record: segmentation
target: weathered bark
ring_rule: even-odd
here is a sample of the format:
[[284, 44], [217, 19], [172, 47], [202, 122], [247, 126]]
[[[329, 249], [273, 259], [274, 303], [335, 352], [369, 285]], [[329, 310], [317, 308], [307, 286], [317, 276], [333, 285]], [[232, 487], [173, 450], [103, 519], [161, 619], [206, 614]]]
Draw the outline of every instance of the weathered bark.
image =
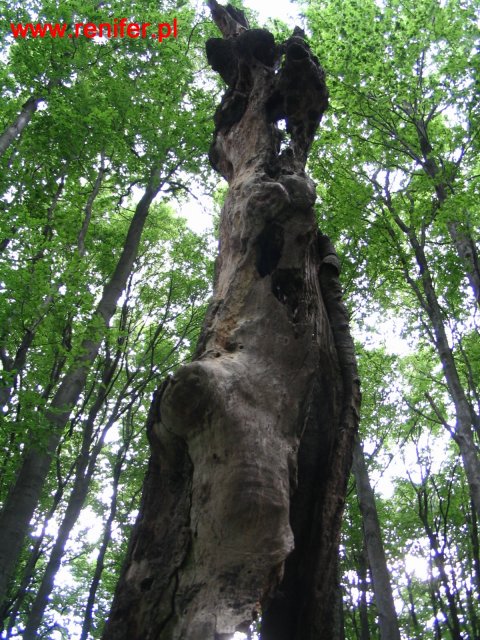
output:
[[353, 454], [353, 469], [362, 520], [365, 545], [372, 576], [374, 595], [378, 613], [380, 637], [383, 640], [400, 640], [400, 634], [391, 585], [383, 543], [380, 524], [377, 511], [374, 492], [370, 484], [363, 451], [358, 439], [356, 437]]
[[[314, 210], [315, 187], [303, 171], [308, 151], [328, 99], [322, 71], [298, 29], [284, 45], [276, 45], [269, 31], [249, 29], [241, 11], [209, 1], [212, 15], [225, 38], [207, 41], [207, 57], [229, 87], [215, 115], [215, 136], [210, 152], [211, 163], [228, 181], [230, 187], [222, 213], [214, 293], [193, 362], [181, 369], [156, 392], [147, 424], [152, 453], [145, 482], [140, 511], [103, 639], [108, 640], [218, 640], [247, 627], [257, 615], [262, 614], [262, 639], [310, 640], [336, 637], [336, 573], [339, 530], [358, 415], [359, 391], [353, 348], [338, 280], [338, 261], [328, 239], [318, 231]], [[277, 120], [285, 119], [289, 142], [283, 150]]]
[[137, 207], [129, 228], [123, 249], [111, 279], [105, 286], [101, 297], [80, 348], [81, 355], [66, 373], [46, 413], [50, 431], [47, 441], [39, 444], [35, 443], [27, 449], [15, 483], [0, 515], [0, 604], [4, 600], [11, 575], [18, 560], [31, 518], [41, 496], [44, 483], [50, 468], [51, 461], [71, 412], [84, 388], [89, 370], [97, 355], [109, 323], [116, 309], [117, 302], [124, 288], [136, 257], [141, 236], [151, 203], [161, 186], [157, 170], [155, 171]]
[[33, 115], [38, 108], [39, 104], [43, 101], [43, 98], [38, 98], [30, 97], [22, 106], [21, 110], [14, 122], [6, 128], [0, 136], [0, 158], [17, 137], [21, 136], [23, 131], [30, 121]]

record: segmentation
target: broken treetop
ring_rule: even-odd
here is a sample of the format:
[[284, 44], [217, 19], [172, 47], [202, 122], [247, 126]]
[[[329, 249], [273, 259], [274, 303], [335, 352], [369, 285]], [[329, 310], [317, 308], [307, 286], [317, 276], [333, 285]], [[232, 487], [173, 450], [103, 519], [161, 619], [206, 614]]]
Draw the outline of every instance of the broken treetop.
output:
[[[280, 160], [281, 134], [275, 123], [285, 119], [287, 133], [291, 136], [291, 143], [282, 150], [283, 165], [294, 163], [297, 169], [305, 165], [307, 155], [322, 116], [328, 105], [328, 92], [326, 88], [324, 71], [305, 40], [304, 32], [296, 27], [291, 37], [282, 44], [276, 44], [273, 35], [265, 29], [249, 29], [248, 22], [243, 12], [229, 5], [225, 7], [212, 0], [207, 1], [212, 17], [224, 38], [210, 38], [206, 44], [207, 59], [213, 70], [219, 73], [228, 88], [215, 115], [215, 139], [210, 152], [210, 158], [214, 167], [228, 179], [232, 178], [230, 168], [221, 161], [221, 149], [216, 148], [218, 134], [227, 135], [234, 126], [241, 121], [250, 106], [261, 112], [266, 125], [270, 127], [275, 154]], [[259, 97], [263, 104], [259, 105]]]

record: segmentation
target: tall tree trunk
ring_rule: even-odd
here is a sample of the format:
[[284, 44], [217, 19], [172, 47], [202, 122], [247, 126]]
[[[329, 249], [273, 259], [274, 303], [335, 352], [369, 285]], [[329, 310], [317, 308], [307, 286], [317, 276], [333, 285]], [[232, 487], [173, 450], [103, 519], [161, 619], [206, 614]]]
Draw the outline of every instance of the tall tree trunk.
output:
[[79, 233], [77, 239], [77, 244], [79, 255], [84, 257], [85, 251], [85, 240], [89, 228], [94, 202], [99, 193], [104, 177], [108, 170], [105, 166], [105, 157], [103, 151], [101, 155], [100, 165], [92, 191], [87, 200], [84, 210], [84, 219]]
[[437, 535], [430, 524], [429, 517], [428, 495], [426, 486], [417, 489], [419, 516], [424, 526], [425, 532], [429, 541], [431, 549], [431, 557], [436, 568], [448, 603], [448, 611], [442, 603], [440, 596], [439, 597], [440, 608], [445, 616], [446, 623], [451, 633], [452, 640], [462, 640], [462, 634], [460, 628], [460, 623], [456, 598], [456, 594], [452, 590], [447, 572], [444, 552], [440, 547]]
[[10, 638], [16, 625], [16, 620], [25, 599], [29, 593], [29, 588], [33, 580], [37, 562], [41, 556], [47, 527], [57, 508], [63, 496], [66, 482], [62, 481], [59, 484], [53, 498], [52, 503], [44, 516], [41, 531], [34, 541], [29, 551], [29, 557], [22, 576], [20, 584], [11, 602], [5, 601], [0, 611], [0, 633], [6, 627], [5, 621], [8, 619], [8, 625], [5, 637]]
[[386, 229], [392, 239], [398, 247], [399, 255], [406, 280], [411, 287], [428, 319], [432, 328], [431, 338], [442, 366], [448, 391], [455, 408], [456, 425], [454, 429], [449, 428], [450, 434], [459, 448], [472, 501], [478, 516], [480, 512], [480, 460], [474, 438], [474, 430], [480, 419], [469, 401], [462, 384], [453, 353], [448, 341], [443, 314], [435, 289], [433, 280], [424, 248], [413, 228], [406, 225], [396, 212], [389, 196], [382, 202], [391, 214], [397, 226], [406, 237], [414, 253], [420, 274], [420, 284], [411, 276], [409, 260], [400, 246], [400, 242], [394, 229], [386, 219]]
[[[456, 219], [449, 219], [446, 224], [454, 247], [462, 263], [477, 304], [480, 308], [480, 264], [477, 249], [470, 230], [463, 228]], [[439, 207], [443, 206], [449, 194], [454, 192], [453, 180], [449, 180], [445, 174], [445, 170], [440, 168], [433, 153], [433, 149], [429, 141], [427, 128], [431, 119], [424, 120], [415, 116], [412, 120], [415, 124], [423, 158], [420, 160], [424, 171], [431, 179], [437, 198]]]
[[[107, 640], [215, 640], [246, 629], [257, 615], [262, 614], [262, 640], [307, 640], [338, 637], [336, 608], [338, 542], [353, 440], [358, 418], [359, 393], [354, 353], [338, 279], [338, 260], [327, 238], [319, 233], [314, 212], [315, 188], [304, 171], [308, 150], [327, 102], [323, 73], [298, 29], [283, 45], [277, 45], [268, 30], [249, 30], [242, 11], [209, 1], [212, 15], [224, 38], [207, 41], [207, 58], [229, 87], [215, 115], [215, 138], [209, 154], [213, 166], [228, 180], [230, 189], [222, 212], [214, 294], [194, 359], [164, 383], [154, 396], [147, 427], [152, 451], [143, 492], [141, 508], [103, 638]], [[282, 151], [281, 133], [275, 123], [285, 118], [289, 142]]]
[[155, 171], [137, 207], [129, 228], [123, 249], [111, 279], [104, 288], [103, 293], [92, 319], [88, 326], [80, 348], [81, 355], [66, 373], [46, 413], [47, 420], [50, 426], [50, 433], [46, 442], [33, 445], [27, 450], [15, 483], [0, 515], [0, 603], [4, 601], [11, 575], [18, 560], [31, 518], [40, 499], [45, 480], [49, 472], [51, 461], [71, 412], [84, 388], [89, 370], [96, 357], [111, 318], [115, 312], [118, 299], [124, 288], [136, 257], [141, 236], [151, 203], [161, 187], [158, 171]]
[[367, 467], [365, 462], [363, 450], [357, 436], [355, 440], [353, 455], [353, 472], [355, 479], [360, 510], [362, 518], [365, 547], [367, 551], [369, 564], [371, 571], [375, 598], [379, 619], [380, 640], [400, 640], [400, 634], [388, 568], [383, 544], [380, 524], [377, 511], [374, 492], [370, 484]]
[[38, 98], [30, 97], [22, 106], [21, 110], [14, 122], [6, 128], [0, 136], [0, 158], [16, 138], [20, 136], [25, 128], [28, 124], [39, 105], [43, 100], [43, 98]]
[[[51, 393], [58, 383], [67, 359], [65, 353], [71, 350], [70, 338], [71, 336], [72, 318], [69, 313], [64, 325], [60, 343], [55, 351], [53, 361], [48, 378], [48, 382], [41, 395], [40, 399], [43, 404], [47, 403]], [[10, 433], [9, 446], [5, 452], [2, 467], [0, 470], [0, 491], [6, 484], [6, 471], [9, 465], [15, 467], [16, 465], [12, 463], [13, 457], [19, 453], [15, 450], [20, 447], [16, 443], [18, 438], [18, 434], [14, 428]], [[16, 409], [16, 416], [14, 422], [20, 423], [21, 419], [21, 403], [18, 403]]]
[[359, 610], [360, 624], [360, 636], [359, 640], [371, 640], [368, 612], [368, 608], [367, 595], [368, 591], [367, 574], [368, 564], [365, 555], [365, 550], [362, 549], [357, 558], [357, 562], [359, 582], [360, 597], [358, 606]]
[[472, 558], [473, 579], [477, 594], [477, 598], [480, 598], [480, 545], [478, 527], [478, 521], [476, 512], [473, 504], [471, 501], [471, 515], [467, 520], [469, 524], [469, 529], [471, 542]]
[[[99, 551], [96, 562], [94, 573], [90, 587], [87, 602], [85, 609], [80, 640], [87, 640], [89, 634], [93, 623], [93, 611], [97, 592], [105, 565], [105, 558], [112, 535], [112, 525], [116, 517], [117, 509], [118, 488], [125, 461], [125, 456], [130, 445], [130, 437], [120, 449], [117, 454], [113, 472], [113, 480], [112, 484], [113, 488], [110, 506], [110, 511], [105, 524]], [[132, 430], [129, 434], [133, 435]]]
[[408, 597], [409, 613], [412, 624], [413, 632], [410, 632], [410, 640], [421, 640], [422, 634], [422, 630], [419, 623], [416, 611], [414, 594], [413, 590], [412, 579], [410, 575], [405, 571], [406, 581], [406, 586]]
[[63, 517], [37, 592], [29, 610], [27, 622], [23, 636], [23, 640], [35, 640], [51, 593], [54, 586], [54, 580], [64, 554], [66, 543], [83, 507], [96, 466], [96, 461], [103, 447], [105, 437], [118, 416], [118, 411], [122, 398], [118, 397], [114, 408], [100, 436], [92, 449], [92, 443], [94, 439], [94, 429], [97, 416], [106, 401], [109, 386], [116, 371], [121, 354], [121, 349], [119, 348], [113, 361], [107, 363], [100, 382], [98, 394], [90, 410], [84, 426], [82, 444], [75, 470], [75, 475], [73, 485]]
[[465, 393], [456, 365], [452, 350], [449, 345], [441, 308], [435, 290], [427, 259], [423, 249], [412, 229], [408, 229], [407, 234], [414, 252], [421, 275], [421, 280], [424, 293], [424, 306], [433, 328], [434, 334], [435, 347], [442, 365], [449, 393], [455, 407], [456, 421], [456, 429], [451, 435], [459, 448], [463, 463], [473, 503], [478, 514], [480, 514], [480, 461], [474, 439], [474, 427], [477, 423], [478, 419]]

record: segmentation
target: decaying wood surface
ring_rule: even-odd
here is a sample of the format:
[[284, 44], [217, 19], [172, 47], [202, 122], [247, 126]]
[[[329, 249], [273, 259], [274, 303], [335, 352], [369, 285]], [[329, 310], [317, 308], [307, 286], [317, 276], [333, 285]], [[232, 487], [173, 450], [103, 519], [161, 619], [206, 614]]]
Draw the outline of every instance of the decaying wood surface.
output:
[[315, 186], [305, 173], [305, 163], [315, 133], [328, 101], [324, 73], [298, 28], [286, 42], [277, 45], [269, 31], [249, 28], [242, 11], [208, 0], [212, 16], [223, 36], [207, 41], [207, 60], [228, 86], [214, 117], [215, 131], [209, 157], [214, 168], [230, 183], [221, 217], [219, 249], [213, 295], [193, 362], [183, 367], [156, 392], [147, 424], [152, 451], [141, 508], [104, 636], [104, 640], [217, 640], [247, 628], [257, 616], [262, 615], [262, 640], [328, 640], [337, 637], [336, 563], [339, 530], [359, 406], [359, 392], [354, 353], [338, 278], [339, 263], [329, 239], [319, 231], [314, 211]]

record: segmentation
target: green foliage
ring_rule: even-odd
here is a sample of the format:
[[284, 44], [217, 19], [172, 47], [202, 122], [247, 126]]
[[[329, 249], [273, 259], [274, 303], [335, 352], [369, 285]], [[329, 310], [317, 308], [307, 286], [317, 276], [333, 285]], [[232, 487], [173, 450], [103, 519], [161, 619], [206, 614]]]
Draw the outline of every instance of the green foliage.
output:
[[[478, 158], [478, 85], [476, 81], [479, 2], [387, 0], [383, 3], [366, 0], [313, 0], [303, 3], [312, 35], [311, 43], [326, 71], [331, 101], [309, 164], [319, 186], [318, 216], [322, 230], [334, 238], [342, 260], [344, 283], [356, 333], [363, 394], [361, 434], [368, 452], [371, 480], [377, 487], [377, 500], [402, 638], [455, 638], [455, 616], [463, 638], [478, 636], [478, 554], [468, 488], [453, 436], [457, 427], [457, 410], [447, 379], [438, 340], [439, 322], [445, 331], [460, 384], [470, 406], [473, 428], [479, 429], [478, 352], [479, 348], [478, 313], [468, 277], [470, 265], [459, 253], [457, 238], [462, 237], [478, 247], [480, 223]], [[345, 521], [343, 562], [347, 639], [360, 638], [359, 554], [361, 550], [361, 517], [352, 492]], [[370, 583], [368, 595], [371, 637], [375, 637], [373, 587]], [[433, 314], [432, 294], [438, 305], [438, 315]]]
[[[154, 171], [159, 176], [160, 192], [148, 215], [135, 263], [104, 340], [63, 436], [31, 528], [31, 533], [11, 588], [11, 599], [2, 613], [4, 637], [23, 629], [76, 483], [82, 475], [89, 487], [80, 519], [72, 530], [64, 552], [63, 565], [37, 637], [69, 637], [81, 624], [98, 552], [111, 508], [115, 513], [94, 609], [92, 637], [98, 637], [108, 610], [140, 494], [148, 453], [145, 424], [150, 397], [163, 378], [191, 354], [197, 339], [209, 295], [213, 271], [211, 239], [194, 234], [176, 213], [176, 197], [188, 192], [189, 181], [210, 181], [206, 152], [210, 141], [215, 94], [197, 80], [205, 64], [203, 51], [206, 27], [189, 3], [122, 3], [37, 2], [21, 3], [8, 0], [2, 3], [0, 72], [1, 82], [0, 130], [10, 127], [30, 96], [41, 101], [27, 126], [0, 159], [0, 401], [0, 502], [4, 501], [19, 469], [25, 449], [33, 443], [44, 448], [52, 429], [44, 414], [66, 371], [82, 357], [82, 341], [95, 331], [106, 332], [94, 310], [119, 261], [135, 209]], [[109, 22], [124, 15], [131, 21], [158, 23], [178, 18], [178, 39], [160, 43], [151, 39], [112, 38], [102, 43], [84, 38], [12, 38], [9, 22]], [[108, 492], [116, 476], [117, 489], [114, 502]], [[118, 455], [123, 461], [118, 471], [116, 465]]]

